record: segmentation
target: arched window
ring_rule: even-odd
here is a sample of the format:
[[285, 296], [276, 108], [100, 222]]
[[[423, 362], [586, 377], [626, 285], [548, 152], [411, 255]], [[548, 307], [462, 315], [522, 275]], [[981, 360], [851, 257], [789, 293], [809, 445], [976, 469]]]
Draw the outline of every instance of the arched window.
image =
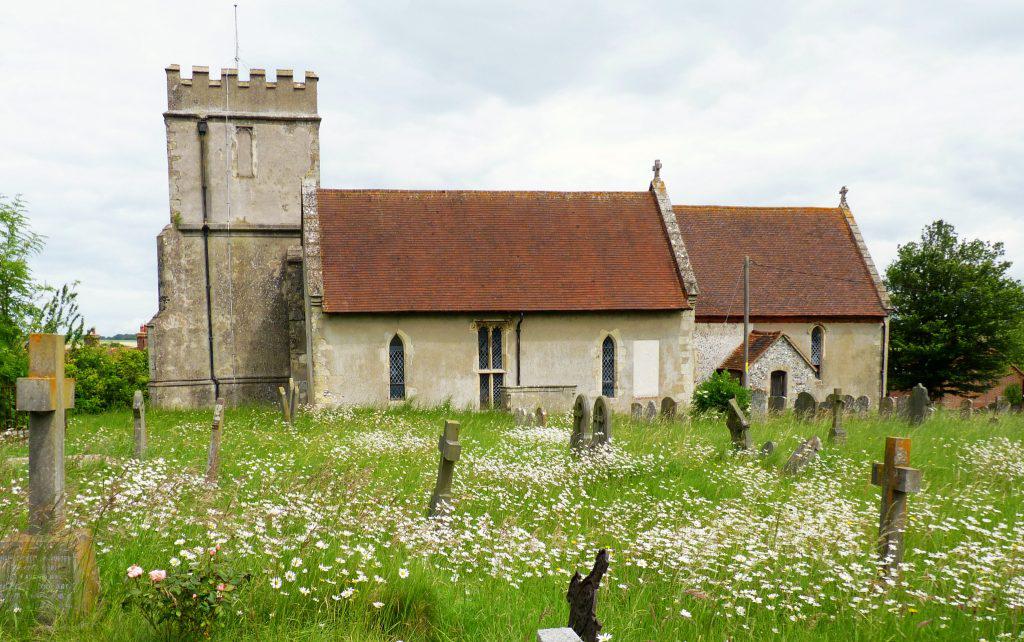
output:
[[405, 360], [404, 345], [400, 337], [396, 334], [391, 341], [389, 347], [389, 377], [390, 389], [389, 398], [392, 400], [401, 400], [405, 399]]
[[811, 353], [810, 358], [811, 362], [818, 370], [819, 379], [822, 362], [823, 352], [824, 329], [820, 326], [817, 326], [812, 329], [811, 336]]
[[602, 347], [601, 369], [602, 373], [602, 395], [611, 398], [615, 397], [616, 381], [615, 352], [615, 345], [611, 336], [607, 336], [604, 341]]

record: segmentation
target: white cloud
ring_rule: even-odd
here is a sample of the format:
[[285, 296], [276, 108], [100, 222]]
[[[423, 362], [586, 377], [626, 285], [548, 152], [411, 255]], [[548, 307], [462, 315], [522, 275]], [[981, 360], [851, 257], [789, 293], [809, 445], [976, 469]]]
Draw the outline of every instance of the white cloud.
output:
[[[652, 159], [660, 156], [674, 202], [689, 203], [831, 205], [843, 183], [876, 261], [882, 267], [934, 217], [952, 221], [964, 235], [1005, 241], [1010, 259], [1024, 257], [1023, 181], [1024, 125], [1019, 115], [1024, 96], [1024, 10], [1016, 3], [875, 6], [796, 3], [723, 4], [528, 2], [509, 4], [380, 2], [275, 4], [242, 1], [242, 59], [250, 66], [315, 69], [320, 75], [322, 179], [325, 186], [446, 187], [548, 189], [644, 189]], [[231, 2], [193, 2], [22, 4], [0, 23], [0, 72], [5, 88], [0, 107], [0, 193], [22, 193], [30, 203], [34, 226], [50, 238], [36, 272], [51, 283], [80, 279], [84, 312], [102, 333], [132, 330], [156, 310], [155, 237], [168, 218], [164, 133], [160, 115], [165, 106], [165, 64], [228, 66], [232, 55]], [[1015, 275], [1024, 277], [1024, 261], [1016, 260]]]

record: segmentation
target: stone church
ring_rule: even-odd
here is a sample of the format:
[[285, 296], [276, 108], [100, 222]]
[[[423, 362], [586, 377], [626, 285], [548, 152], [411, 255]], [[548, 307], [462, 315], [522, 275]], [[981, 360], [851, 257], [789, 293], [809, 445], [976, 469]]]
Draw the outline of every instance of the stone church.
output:
[[670, 396], [687, 403], [696, 384], [717, 371], [743, 372], [743, 262], [750, 257], [750, 384], [791, 400], [804, 389], [821, 399], [835, 387], [876, 400], [885, 392], [889, 301], [843, 194], [839, 207], [734, 207], [673, 205], [657, 164], [649, 187], [632, 192], [593, 192], [321, 189], [316, 74], [278, 70], [273, 81], [257, 68], [243, 81], [232, 68], [211, 79], [208, 68], [195, 66], [187, 79], [175, 64], [166, 69], [168, 106], [164, 116], [167, 139], [170, 223], [158, 235], [159, 310], [148, 325], [152, 403], [162, 407], [206, 407], [219, 395], [232, 403], [269, 402], [290, 377], [298, 382], [303, 402], [321, 405], [441, 404], [483, 409], [502, 405], [567, 409], [576, 394], [605, 395], [620, 412], [633, 402]]

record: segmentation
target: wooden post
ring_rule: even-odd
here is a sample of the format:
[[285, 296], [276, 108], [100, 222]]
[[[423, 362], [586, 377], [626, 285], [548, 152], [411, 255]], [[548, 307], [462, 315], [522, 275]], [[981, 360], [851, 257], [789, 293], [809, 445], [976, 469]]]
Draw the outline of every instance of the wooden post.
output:
[[134, 394], [133, 402], [134, 434], [134, 459], [141, 460], [145, 458], [145, 452], [147, 445], [147, 433], [145, 421], [145, 412], [144, 397], [141, 390], [137, 390]]
[[566, 598], [569, 604], [569, 618], [568, 625], [585, 642], [597, 642], [602, 625], [596, 616], [597, 594], [601, 580], [609, 566], [609, 556], [606, 549], [601, 549], [596, 557], [594, 566], [586, 578], [582, 578], [578, 571], [571, 578]]
[[286, 423], [291, 424], [292, 422], [291, 409], [291, 405], [289, 401], [288, 396], [284, 387], [278, 387], [279, 400], [283, 415], [283, 418]]
[[744, 292], [743, 345], [743, 362], [742, 383], [743, 387], [749, 389], [750, 385], [749, 380], [749, 347], [750, 285], [750, 261], [749, 256], [745, 256], [743, 270]]
[[208, 456], [206, 475], [206, 482], [210, 484], [216, 484], [218, 480], [220, 457], [220, 448], [221, 444], [224, 415], [224, 402], [223, 398], [218, 398], [215, 405]]
[[437, 481], [430, 503], [428, 515], [433, 516], [439, 513], [439, 506], [441, 502], [451, 502], [451, 489], [455, 462], [459, 460], [461, 452], [461, 445], [459, 441], [460, 423], [453, 421], [445, 421], [444, 430], [439, 441], [440, 458]]
[[920, 470], [909, 467], [911, 442], [909, 438], [888, 437], [886, 441], [884, 463], [873, 463], [872, 472], [872, 484], [880, 486], [882, 490], [880, 516], [878, 553], [883, 569], [887, 574], [897, 570], [903, 558], [903, 535], [906, 527], [907, 495], [920, 491], [922, 475]]

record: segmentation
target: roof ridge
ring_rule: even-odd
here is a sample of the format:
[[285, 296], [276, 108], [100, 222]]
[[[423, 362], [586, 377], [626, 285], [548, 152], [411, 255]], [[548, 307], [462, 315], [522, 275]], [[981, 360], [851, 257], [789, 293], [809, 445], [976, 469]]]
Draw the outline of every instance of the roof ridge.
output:
[[673, 205], [673, 210], [694, 210], [698, 209], [711, 210], [748, 211], [760, 211], [767, 210], [772, 211], [801, 210], [805, 211], [809, 210], [827, 212], [837, 212], [841, 209], [838, 207], [793, 205], [789, 206], [771, 206], [749, 205], [692, 205], [683, 204], [679, 205]]
[[449, 194], [496, 195], [557, 195], [564, 196], [587, 195], [604, 195], [646, 197], [649, 191], [614, 191], [592, 190], [493, 190], [481, 189], [402, 189], [380, 188], [321, 188], [317, 190], [322, 193], [363, 194], [434, 194], [438, 195]]

